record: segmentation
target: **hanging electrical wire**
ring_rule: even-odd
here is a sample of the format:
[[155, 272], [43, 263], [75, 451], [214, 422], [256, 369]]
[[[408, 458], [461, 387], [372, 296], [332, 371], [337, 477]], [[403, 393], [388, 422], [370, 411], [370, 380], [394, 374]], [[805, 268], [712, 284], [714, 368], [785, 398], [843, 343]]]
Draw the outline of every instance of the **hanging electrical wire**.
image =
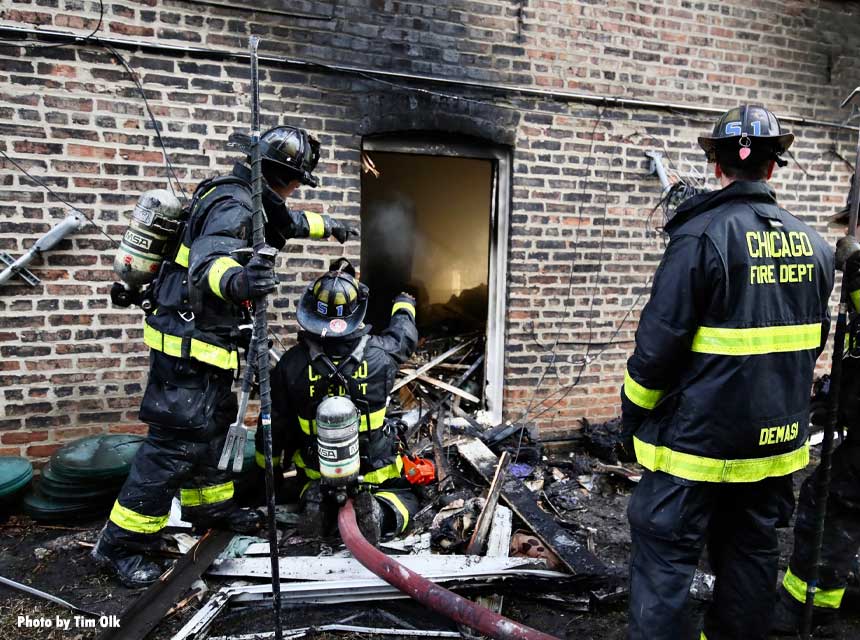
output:
[[184, 191], [173, 166], [161, 135], [159, 124], [152, 111], [141, 83], [136, 73], [125, 58], [110, 44], [100, 39], [96, 35], [102, 27], [105, 9], [103, 0], [99, 0], [99, 17], [96, 25], [91, 32], [81, 38], [76, 37], [67, 41], [52, 45], [33, 44], [9, 40], [0, 40], [0, 46], [8, 46], [23, 47], [28, 54], [34, 51], [61, 47], [73, 44], [85, 45], [92, 43], [107, 49], [124, 68], [132, 80], [143, 101], [157, 139], [162, 150], [169, 187], [174, 196], [178, 196], [171, 179], [171, 175], [183, 200], [187, 205], [188, 198]]
[[7, 45], [24, 47], [28, 54], [35, 50], [39, 51], [59, 48], [80, 43], [85, 43], [94, 39], [95, 34], [101, 30], [105, 11], [103, 0], [98, 0], [99, 4], [99, 15], [96, 26], [86, 35], [82, 37], [81, 42], [76, 39], [53, 44], [32, 44], [15, 41], [14, 40], [0, 39], [0, 46]]
[[108, 235], [93, 219], [54, 191], [49, 185], [37, 177], [30, 173], [21, 165], [9, 156], [0, 148], [0, 153], [4, 158], [21, 172], [34, 183], [43, 188], [55, 199], [68, 207], [73, 211], [83, 217], [92, 225], [116, 247], [120, 244]]
[[125, 58], [117, 52], [115, 48], [109, 44], [102, 42], [98, 43], [112, 54], [126, 70], [134, 83], [144, 103], [146, 111], [152, 123], [153, 129], [162, 151], [167, 173], [168, 184], [174, 196], [178, 195], [170, 178], [172, 176], [176, 183], [177, 188], [184, 202], [188, 204], [188, 198], [183, 189], [180, 181], [171, 162], [164, 142], [160, 131], [160, 127], [153, 113], [142, 85], [135, 72]]

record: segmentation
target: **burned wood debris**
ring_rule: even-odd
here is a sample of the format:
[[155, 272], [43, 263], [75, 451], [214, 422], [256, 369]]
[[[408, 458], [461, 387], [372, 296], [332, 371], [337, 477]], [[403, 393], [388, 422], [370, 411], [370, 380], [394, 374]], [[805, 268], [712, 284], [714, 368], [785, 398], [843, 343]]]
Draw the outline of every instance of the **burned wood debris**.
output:
[[[622, 564], [626, 549], [610, 535], [624, 510], [612, 499], [625, 497], [638, 477], [637, 467], [619, 463], [613, 452], [619, 426], [614, 422], [598, 425], [584, 421], [566, 442], [541, 441], [538, 424], [492, 423], [480, 409], [483, 384], [483, 337], [478, 334], [424, 341], [415, 357], [401, 369], [387, 415], [400, 434], [406, 473], [422, 503], [407, 534], [381, 542], [380, 549], [407, 570], [476, 601], [489, 615], [530, 602], [580, 613], [618, 608], [625, 597]], [[269, 545], [264, 539], [211, 531], [202, 537], [174, 516], [164, 537], [179, 551], [164, 551], [165, 558], [180, 558], [156, 584], [127, 602], [117, 614], [122, 629], [106, 629], [100, 637], [200, 639], [226, 634], [223, 638], [268, 637], [271, 628], [268, 616], [259, 613], [272, 599]], [[430, 623], [414, 619], [415, 611], [403, 613], [392, 624], [387, 608], [410, 597], [364, 567], [335, 537], [316, 538], [302, 531], [303, 516], [290, 505], [277, 506], [279, 569], [286, 638], [313, 637], [318, 633], [388, 635], [398, 637], [454, 637], [471, 632], [437, 617]], [[336, 613], [349, 606], [367, 606], [372, 603], [379, 615], [372, 619], [344, 618]], [[293, 624], [296, 610], [319, 613], [313, 624]], [[708, 576], [698, 579], [696, 597], [708, 597]], [[57, 549], [50, 553], [59, 556], [70, 551]], [[92, 540], [96, 530], [83, 534]]]

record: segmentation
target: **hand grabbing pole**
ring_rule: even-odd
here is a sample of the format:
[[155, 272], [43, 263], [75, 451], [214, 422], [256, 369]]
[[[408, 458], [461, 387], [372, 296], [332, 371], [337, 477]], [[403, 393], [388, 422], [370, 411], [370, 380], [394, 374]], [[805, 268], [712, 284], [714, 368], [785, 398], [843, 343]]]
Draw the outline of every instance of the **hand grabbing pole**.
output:
[[[256, 368], [260, 392], [260, 425], [264, 447], [268, 530], [276, 640], [282, 640], [280, 579], [276, 521], [275, 515], [274, 477], [271, 426], [271, 400], [267, 316], [267, 296], [263, 296], [254, 302], [253, 343], [252, 352], [256, 358]], [[257, 50], [260, 39], [252, 35], [250, 42], [252, 111], [251, 146], [252, 205], [253, 210], [252, 227], [253, 248], [255, 252], [276, 250], [265, 247], [265, 216], [262, 199], [262, 174], [260, 141], [259, 84]]]
[[[828, 399], [827, 422], [824, 428], [821, 455], [815, 492], [815, 527], [811, 563], [811, 572], [807, 584], [801, 630], [801, 637], [807, 640], [811, 637], [814, 598], [817, 587], [831, 477], [831, 467], [834, 431], [838, 426], [841, 383], [848, 308], [848, 297], [846, 271], [843, 267], [838, 315], [834, 335], [834, 345], [831, 366], [830, 389]], [[858, 131], [857, 155], [855, 161], [855, 171], [850, 202], [848, 225], [848, 235], [856, 237], [860, 199], [860, 131]], [[856, 95], [860, 94], [860, 87], [857, 87], [840, 106], [845, 107]]]

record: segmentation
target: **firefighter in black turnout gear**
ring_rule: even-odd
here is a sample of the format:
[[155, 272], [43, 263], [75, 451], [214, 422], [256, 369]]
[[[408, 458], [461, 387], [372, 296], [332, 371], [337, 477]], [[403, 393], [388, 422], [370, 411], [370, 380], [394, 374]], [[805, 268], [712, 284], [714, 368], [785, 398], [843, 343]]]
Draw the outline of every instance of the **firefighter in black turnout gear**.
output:
[[634, 353], [628, 361], [622, 393], [623, 429], [639, 463], [647, 469], [631, 498], [628, 509], [632, 540], [629, 639], [634, 640], [674, 640], [682, 635], [684, 609], [694, 572], [705, 544], [716, 581], [713, 602], [705, 617], [701, 638], [711, 640], [764, 640], [771, 624], [778, 559], [777, 526], [786, 526], [794, 506], [791, 474], [807, 465], [809, 400], [815, 361], [823, 349], [829, 327], [828, 301], [833, 285], [833, 251], [814, 230], [780, 207], [767, 180], [793, 140], [768, 110], [758, 106], [741, 106], [722, 115], [712, 135], [698, 138], [723, 188], [684, 201], [665, 230], [671, 238], [654, 278], [650, 301], [642, 311]]
[[[234, 504], [231, 473], [217, 470], [217, 464], [229, 425], [236, 417], [238, 406], [231, 388], [239, 362], [239, 346], [244, 346], [239, 325], [249, 324], [248, 303], [276, 289], [274, 249], [251, 256], [252, 200], [248, 162], [237, 162], [231, 175], [205, 180], [195, 189], [181, 241], [147, 293], [153, 307], [145, 320], [143, 340], [150, 349], [150, 373], [138, 416], [150, 429], [134, 460], [132, 467], [93, 553], [96, 560], [112, 568], [126, 586], [143, 586], [157, 579], [162, 570], [145, 555], [159, 543], [159, 532], [166, 526], [173, 496], [178, 490], [184, 518], [197, 525], [223, 527], [242, 532], [257, 530], [258, 513], [240, 509]], [[326, 216], [289, 210], [284, 200], [301, 184], [313, 187], [318, 183], [312, 172], [319, 158], [319, 143], [304, 130], [282, 125], [261, 135], [267, 243], [280, 250], [289, 238], [322, 238], [333, 235], [343, 243], [352, 230]]]
[[[840, 606], [850, 577], [856, 570], [856, 557], [860, 549], [860, 246], [852, 236], [843, 236], [837, 244], [837, 267], [844, 268], [852, 313], [844, 355], [839, 410], [839, 427], [848, 430], [845, 438], [832, 453], [831, 475], [817, 587], [813, 601], [813, 624], [826, 624], [833, 621]], [[800, 628], [806, 596], [807, 580], [811, 577], [816, 525], [816, 486], [820, 472], [818, 468], [803, 483], [799, 496], [794, 531], [793, 551], [780, 588], [772, 633], [796, 635]]]
[[[370, 543], [377, 543], [381, 535], [400, 533], [408, 528], [419, 503], [404, 476], [397, 429], [386, 418], [387, 402], [399, 367], [415, 350], [418, 337], [415, 321], [415, 299], [404, 293], [394, 299], [389, 326], [380, 335], [370, 335], [371, 327], [363, 323], [368, 301], [368, 288], [356, 279], [354, 270], [347, 260], [340, 259], [308, 288], [301, 298], [297, 312], [297, 320], [302, 329], [297, 344], [286, 352], [272, 373], [272, 429], [275, 464], [286, 468], [292, 461], [297, 467], [299, 493], [305, 508], [305, 532], [312, 534], [326, 534], [334, 521], [336, 505], [324, 495], [321, 489], [315, 418], [318, 405], [328, 396], [348, 396], [360, 411], [359, 444], [361, 483], [356, 501], [359, 526]], [[259, 429], [256, 444], [258, 465], [264, 465]]]

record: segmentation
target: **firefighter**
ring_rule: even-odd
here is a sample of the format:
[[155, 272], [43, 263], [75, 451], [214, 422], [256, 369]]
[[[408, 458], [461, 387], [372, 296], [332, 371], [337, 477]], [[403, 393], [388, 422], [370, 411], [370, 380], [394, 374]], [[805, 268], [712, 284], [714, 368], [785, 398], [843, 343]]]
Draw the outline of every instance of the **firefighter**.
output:
[[[150, 429], [134, 460], [128, 478], [92, 553], [95, 560], [113, 570], [124, 585], [137, 588], [155, 581], [163, 570], [146, 556], [159, 544], [159, 533], [167, 523], [173, 496], [178, 490], [184, 519], [202, 527], [223, 527], [246, 533], [258, 528], [258, 513], [235, 506], [230, 472], [218, 471], [217, 464], [227, 431], [237, 412], [237, 400], [231, 388], [239, 363], [239, 347], [243, 340], [240, 325], [250, 323], [247, 303], [276, 290], [275, 259], [264, 253], [249, 258], [252, 234], [252, 201], [248, 158], [235, 164], [231, 175], [205, 180], [195, 189], [182, 239], [171, 261], [165, 261], [159, 276], [146, 293], [152, 308], [145, 320], [143, 338], [150, 351], [150, 373], [138, 416]], [[280, 125], [261, 135], [266, 242], [280, 250], [289, 238], [323, 238], [331, 235], [343, 244], [353, 230], [327, 216], [290, 210], [284, 201], [301, 185], [318, 186], [313, 172], [319, 157], [319, 142], [304, 130]]]
[[[847, 429], [847, 435], [833, 453], [830, 483], [817, 587], [813, 601], [813, 623], [826, 624], [833, 621], [842, 601], [849, 578], [856, 569], [856, 556], [860, 547], [860, 312], [860, 246], [852, 236], [843, 236], [837, 246], [837, 264], [845, 269], [846, 282], [853, 311], [844, 358], [839, 408], [839, 425]], [[794, 530], [793, 551], [781, 585], [772, 632], [781, 634], [796, 635], [799, 630], [806, 598], [807, 581], [811, 574], [816, 525], [816, 489], [819, 473], [817, 468], [804, 482], [801, 488]]]
[[666, 230], [671, 238], [654, 278], [650, 301], [642, 311], [633, 355], [629, 358], [621, 395], [625, 446], [646, 470], [627, 507], [631, 531], [629, 639], [666, 640], [678, 638], [689, 588], [705, 543], [716, 580], [713, 602], [706, 615], [701, 639], [765, 639], [773, 612], [778, 556], [777, 526], [786, 526], [794, 507], [791, 474], [807, 465], [809, 398], [815, 361], [822, 350], [830, 324], [828, 302], [833, 283], [833, 252], [815, 231], [779, 206], [768, 179], [794, 139], [768, 110], [748, 104], [728, 111], [718, 119], [712, 135], [698, 138], [723, 188], [692, 197], [680, 205]]
[[[375, 545], [382, 535], [405, 532], [418, 505], [418, 501], [403, 473], [397, 428], [386, 419], [386, 407], [399, 365], [406, 361], [415, 349], [418, 337], [415, 321], [415, 299], [406, 293], [394, 298], [389, 326], [380, 335], [370, 335], [371, 327], [363, 323], [368, 303], [368, 288], [357, 280], [354, 269], [347, 259], [339, 259], [304, 292], [296, 312], [300, 329], [297, 343], [280, 359], [272, 374], [272, 426], [274, 463], [285, 467], [294, 462], [298, 472], [299, 496], [305, 507], [304, 533], [325, 534], [333, 522], [333, 504], [320, 488], [315, 419], [317, 407], [327, 395], [348, 396], [360, 411], [359, 441], [361, 485], [356, 501], [359, 526], [367, 539]], [[258, 466], [265, 466], [259, 428], [256, 442]]]

